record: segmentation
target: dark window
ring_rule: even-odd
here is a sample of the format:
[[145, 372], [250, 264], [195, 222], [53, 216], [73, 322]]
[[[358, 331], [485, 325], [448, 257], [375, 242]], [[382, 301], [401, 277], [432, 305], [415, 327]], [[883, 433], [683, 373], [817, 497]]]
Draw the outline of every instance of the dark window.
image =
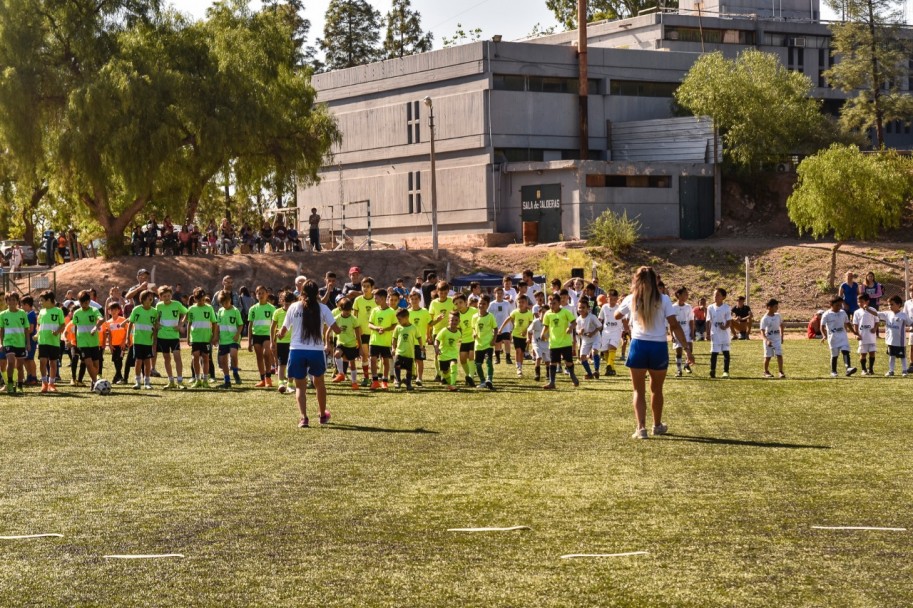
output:
[[420, 101], [407, 102], [407, 144], [421, 143], [420, 132]]
[[606, 187], [615, 188], [671, 188], [672, 177], [668, 176], [636, 176], [614, 175], [605, 175]]
[[518, 75], [499, 75], [495, 74], [493, 78], [493, 86], [494, 90], [521, 91], [525, 91], [525, 77]]
[[640, 81], [612, 80], [610, 86], [610, 95], [646, 97], [673, 97], [674, 93], [678, 87], [680, 83], [654, 82]]
[[421, 212], [422, 203], [421, 186], [421, 172], [408, 172], [408, 213], [412, 214]]
[[[564, 93], [577, 94], [580, 80], [573, 78], [532, 76], [504, 75], [495, 75], [493, 79], [493, 89], [498, 90], [521, 91], [555, 93]], [[598, 93], [598, 79], [588, 79], [588, 92], [594, 95]]]

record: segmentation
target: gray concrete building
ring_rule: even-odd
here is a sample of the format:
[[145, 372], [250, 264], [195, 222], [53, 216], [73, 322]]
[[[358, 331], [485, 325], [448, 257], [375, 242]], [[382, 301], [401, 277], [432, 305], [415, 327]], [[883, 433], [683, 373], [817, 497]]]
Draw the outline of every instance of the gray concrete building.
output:
[[[714, 0], [697, 9], [692, 0], [684, 0], [681, 12], [659, 12], [624, 20], [594, 24], [589, 27], [589, 161], [580, 161], [576, 31], [519, 42], [485, 41], [313, 76], [320, 102], [327, 104], [339, 122], [343, 139], [317, 185], [298, 190], [299, 207], [316, 208], [323, 218], [324, 233], [344, 234], [360, 246], [371, 228], [372, 239], [398, 246], [428, 246], [431, 233], [430, 107], [422, 101], [430, 97], [435, 118], [438, 221], [442, 242], [485, 243], [521, 240], [524, 222], [537, 222], [539, 242], [586, 237], [588, 224], [607, 209], [639, 218], [645, 236], [653, 238], [703, 238], [713, 233], [720, 216], [719, 145], [707, 120], [673, 118], [672, 94], [700, 53], [718, 49], [731, 56], [748, 47], [777, 53], [787, 67], [805, 72], [818, 86], [814, 94], [837, 107], [844, 96], [828, 87], [820, 73], [830, 65], [830, 30], [817, 20], [817, 1], [779, 0], [759, 8], [760, 0]], [[900, 147], [910, 143], [909, 127], [895, 125], [887, 133], [889, 144]]]

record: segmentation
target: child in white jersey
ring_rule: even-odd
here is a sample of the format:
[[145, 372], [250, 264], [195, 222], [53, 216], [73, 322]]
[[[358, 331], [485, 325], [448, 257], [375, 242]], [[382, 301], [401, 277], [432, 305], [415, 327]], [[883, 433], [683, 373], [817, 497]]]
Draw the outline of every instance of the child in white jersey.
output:
[[863, 293], [858, 298], [860, 308], [854, 311], [852, 319], [853, 331], [859, 343], [857, 349], [860, 359], [861, 375], [874, 375], [874, 365], [877, 347], [877, 326], [879, 322], [877, 315], [869, 312], [870, 298], [867, 294]]
[[[913, 284], [909, 288], [909, 298], [905, 303], [903, 309], [904, 312], [911, 321], [913, 321]], [[909, 340], [910, 366], [906, 369], [907, 373], [913, 373], [913, 326], [908, 330], [909, 336]]]
[[695, 328], [694, 314], [692, 307], [688, 304], [689, 292], [686, 287], [682, 287], [675, 291], [676, 300], [673, 305], [676, 318], [689, 344], [679, 344], [673, 332], [672, 335], [673, 346], [675, 350], [677, 371], [675, 377], [681, 377], [683, 369], [691, 375], [692, 371], [686, 360], [683, 366], [683, 353], [686, 349], [690, 352], [689, 346], [694, 342]]
[[622, 321], [615, 319], [614, 315], [620, 303], [618, 291], [614, 289], [608, 291], [608, 300], [600, 309], [598, 316], [603, 325], [601, 347], [606, 354], [607, 365], [606, 370], [606, 376], [616, 376], [615, 361], [618, 350], [622, 343], [624, 327]]
[[837, 378], [837, 361], [842, 353], [846, 369], [846, 376], [852, 376], [858, 369], [851, 366], [848, 336], [848, 332], [852, 331], [848, 316], [843, 308], [844, 300], [840, 297], [835, 297], [831, 302], [831, 309], [825, 312], [821, 319], [822, 342], [826, 341], [830, 347], [831, 355], [831, 377]]
[[873, 314], [877, 314], [878, 318], [885, 323], [886, 330], [885, 337], [889, 359], [889, 370], [885, 375], [890, 377], [895, 375], [895, 364], [899, 358], [901, 372], [904, 377], [908, 375], [906, 369], [906, 355], [904, 342], [905, 334], [911, 324], [911, 320], [903, 310], [903, 301], [900, 297], [895, 295], [889, 299], [889, 311], [879, 312], [875, 309], [870, 307], [867, 309]]
[[598, 370], [599, 364], [599, 342], [602, 326], [596, 315], [591, 313], [588, 299], [584, 296], [579, 302], [577, 307], [578, 315], [576, 321], [576, 331], [579, 341], [579, 359], [586, 373], [585, 379], [591, 379], [598, 378], [598, 375], [594, 375], [589, 362], [590, 357], [594, 357], [594, 364]]
[[720, 353], [723, 353], [724, 365], [723, 378], [729, 378], [731, 335], [730, 331], [731, 321], [731, 308], [724, 302], [727, 295], [726, 289], [717, 288], [714, 293], [714, 303], [707, 307], [707, 322], [710, 327], [711, 350], [710, 373], [710, 378], [716, 378], [717, 359]]
[[783, 332], [782, 319], [778, 312], [779, 302], [775, 299], [770, 299], [766, 305], [767, 312], [762, 318], [760, 324], [760, 330], [764, 343], [765, 354], [764, 363], [764, 378], [771, 378], [773, 377], [769, 370], [770, 361], [772, 357], [776, 356], [779, 372], [778, 377], [782, 379], [785, 378], [782, 348]]
[[[541, 367], [544, 362], [547, 368], [551, 361], [548, 340], [542, 340], [541, 336], [544, 325], [542, 319], [548, 307], [538, 303], [533, 307], [534, 321], [530, 324], [527, 336], [528, 344], [533, 345], [533, 351], [535, 359], [535, 381], [540, 381], [541, 377]], [[544, 295], [540, 296], [543, 292], [538, 292], [536, 296], [537, 302], [544, 300]]]
[[494, 349], [495, 355], [495, 363], [500, 365], [502, 352], [504, 353], [508, 365], [512, 364], [511, 353], [511, 332], [513, 328], [511, 323], [504, 324], [509, 318], [510, 314], [515, 308], [511, 301], [505, 300], [505, 289], [499, 286], [494, 290], [495, 298], [489, 307], [489, 312], [493, 315], [499, 329], [499, 333], [496, 337]]

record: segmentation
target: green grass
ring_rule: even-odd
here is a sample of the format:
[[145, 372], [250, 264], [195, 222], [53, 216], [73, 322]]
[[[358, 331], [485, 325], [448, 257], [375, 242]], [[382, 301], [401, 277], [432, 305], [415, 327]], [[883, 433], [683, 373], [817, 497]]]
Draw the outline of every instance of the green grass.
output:
[[[908, 507], [913, 501], [913, 466], [909, 457], [911, 378], [827, 378], [828, 355], [821, 343], [787, 342], [787, 381], [760, 379], [759, 341], [733, 344], [733, 379], [707, 380], [707, 343], [699, 343], [696, 377], [667, 380], [669, 437], [633, 442], [629, 384], [623, 377], [586, 383], [576, 391], [561, 377], [556, 393], [541, 393], [531, 379], [517, 381], [508, 366], [497, 367], [499, 392], [445, 394], [435, 386], [406, 399], [400, 392], [376, 395], [333, 387], [330, 397], [334, 425], [298, 431], [293, 399], [264, 391], [140, 394], [121, 389], [111, 398], [95, 398], [83, 389], [56, 398], [33, 395], [0, 401], [0, 534], [62, 532], [64, 539], [0, 542], [0, 606], [900, 606], [913, 604], [913, 538], [910, 533], [817, 531], [811, 525], [913, 526]], [[184, 553], [184, 560], [119, 563], [101, 559], [105, 553]], [[450, 527], [529, 525], [532, 531], [497, 534], [448, 534]], [[646, 550], [647, 556], [599, 560], [560, 560], [565, 553], [611, 553]]]

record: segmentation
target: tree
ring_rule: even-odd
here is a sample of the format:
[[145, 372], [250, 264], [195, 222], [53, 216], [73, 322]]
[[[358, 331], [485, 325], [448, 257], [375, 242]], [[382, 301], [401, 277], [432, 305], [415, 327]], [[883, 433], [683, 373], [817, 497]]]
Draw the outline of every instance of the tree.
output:
[[806, 75], [785, 69], [775, 55], [747, 49], [734, 60], [727, 60], [720, 51], [702, 55], [689, 70], [675, 94], [676, 103], [696, 115], [710, 116], [723, 135], [725, 157], [736, 165], [752, 169], [763, 161], [776, 161], [787, 155], [803, 152], [815, 152], [833, 133], [826, 118], [820, 113], [820, 102], [810, 98], [812, 83]]
[[[660, 6], [659, 0], [587, 0], [587, 22], [618, 19], [636, 16], [639, 12], [649, 8]], [[546, 0], [546, 6], [553, 12], [558, 23], [568, 30], [577, 29], [578, 4], [576, 0]], [[665, 7], [674, 8], [678, 6], [677, 0], [671, 0], [661, 5]]]
[[383, 47], [385, 56], [389, 58], [401, 58], [405, 56], [429, 51], [432, 49], [433, 33], [423, 33], [421, 26], [421, 14], [411, 8], [411, 0], [393, 0], [392, 9], [386, 14], [386, 36]]
[[529, 34], [527, 34], [526, 39], [532, 39], [537, 38], [543, 36], [547, 36], [555, 34], [557, 30], [557, 26], [553, 25], [545, 27], [540, 24], [542, 23], [536, 23], [533, 27]]
[[901, 91], [900, 83], [906, 78], [911, 47], [910, 41], [901, 35], [900, 26], [904, 23], [903, 3], [897, 0], [828, 0], [828, 4], [839, 13], [842, 9], [848, 21], [830, 26], [833, 32], [833, 55], [838, 61], [824, 74], [831, 85], [852, 95], [841, 109], [841, 122], [846, 128], [863, 130], [874, 129], [877, 148], [884, 147], [884, 125], [886, 121], [903, 120], [909, 124], [913, 111], [913, 99]]
[[462, 24], [458, 22], [456, 30], [451, 37], [442, 37], [443, 48], [447, 48], [466, 43], [471, 43], [480, 40], [483, 34], [483, 30], [479, 28], [464, 30]]
[[302, 66], [309, 64], [313, 65], [316, 60], [316, 48], [307, 44], [311, 26], [311, 22], [302, 15], [305, 9], [303, 0], [264, 0], [263, 5], [264, 12], [273, 12], [279, 15], [291, 30], [293, 41], [297, 50], [296, 61], [297, 65]]
[[857, 146], [835, 145], [803, 160], [797, 168], [798, 180], [794, 190], [786, 202], [789, 217], [801, 234], [806, 233], [817, 239], [833, 234], [837, 242], [832, 251], [829, 285], [832, 290], [836, 284], [836, 252], [847, 239], [870, 239], [878, 237], [880, 230], [898, 228], [913, 193], [913, 162], [891, 151], [869, 154], [862, 153]]
[[324, 34], [323, 38], [317, 42], [325, 54], [325, 63], [328, 70], [344, 69], [373, 62], [379, 58], [380, 23], [381, 15], [365, 0], [331, 0], [326, 12]]

